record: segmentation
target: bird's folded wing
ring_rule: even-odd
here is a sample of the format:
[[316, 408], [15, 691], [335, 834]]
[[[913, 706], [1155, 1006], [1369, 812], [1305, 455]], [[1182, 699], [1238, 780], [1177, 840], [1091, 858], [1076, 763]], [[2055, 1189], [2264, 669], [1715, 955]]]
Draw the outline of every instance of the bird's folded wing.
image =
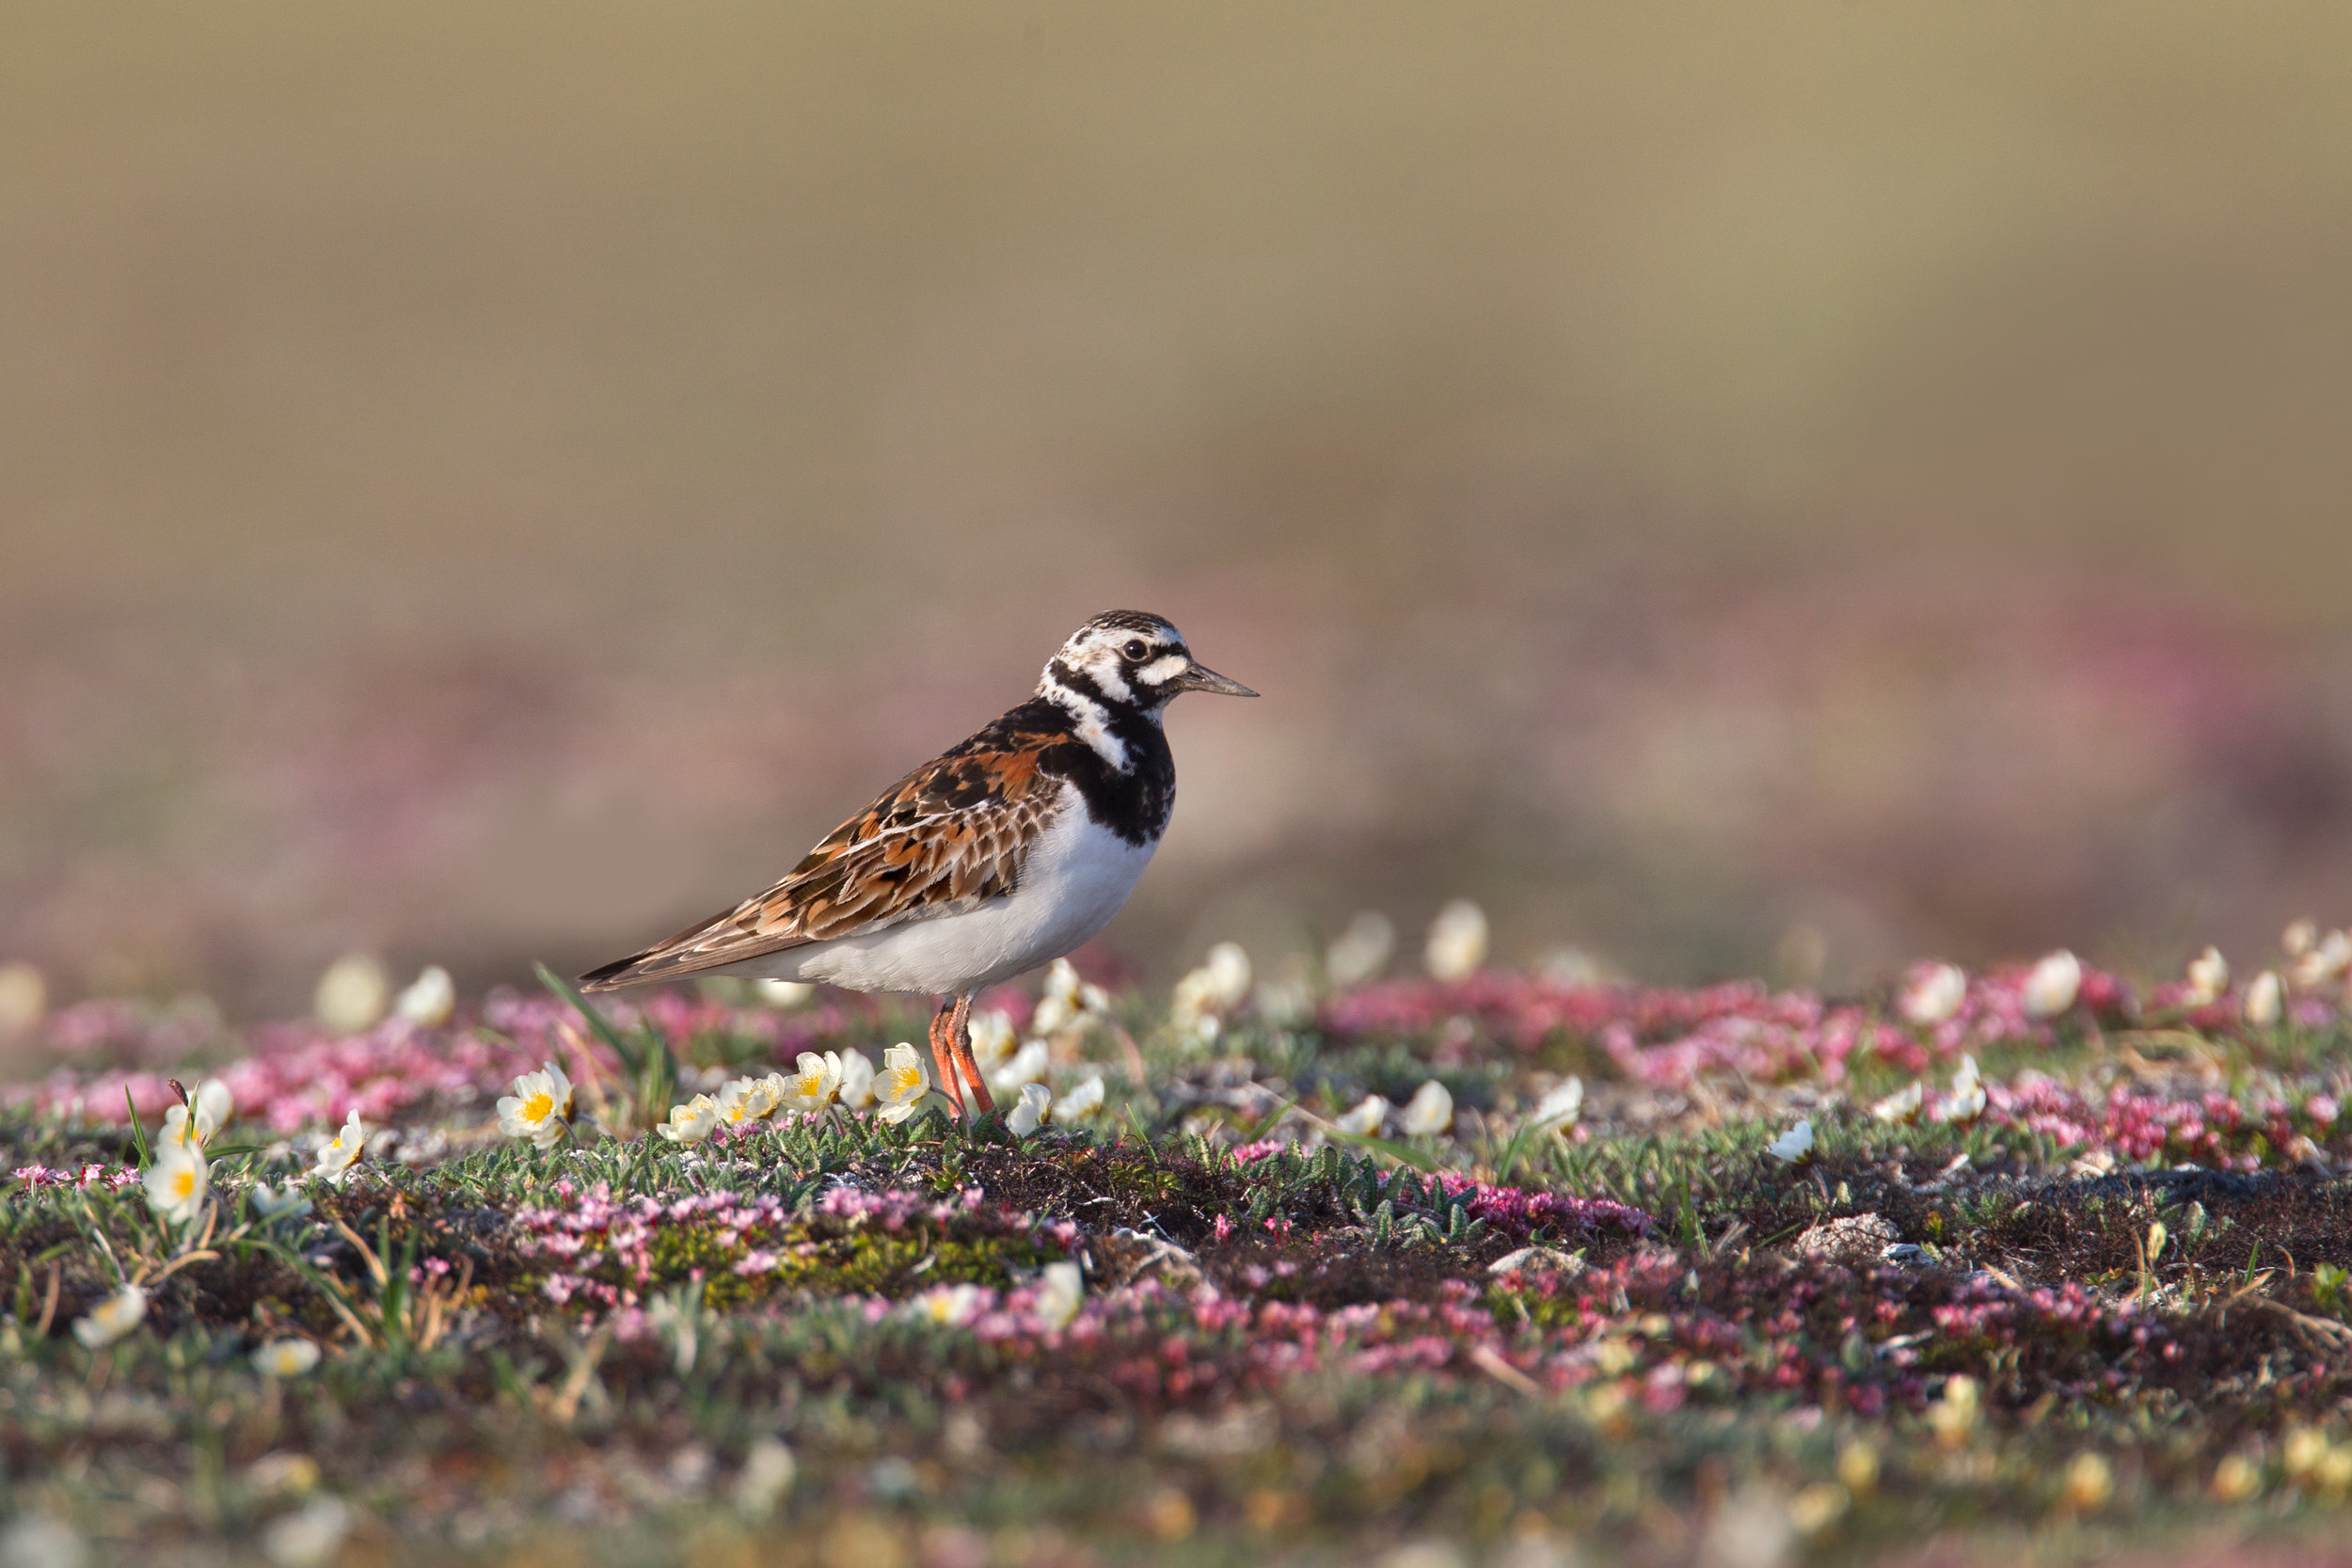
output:
[[581, 976], [584, 989], [600, 990], [705, 972], [809, 943], [871, 932], [904, 922], [961, 911], [1013, 890], [1030, 847], [1064, 802], [1062, 781], [1041, 771], [1037, 752], [1024, 748], [954, 752], [918, 769], [820, 843], [794, 870], [771, 889], [653, 947]]

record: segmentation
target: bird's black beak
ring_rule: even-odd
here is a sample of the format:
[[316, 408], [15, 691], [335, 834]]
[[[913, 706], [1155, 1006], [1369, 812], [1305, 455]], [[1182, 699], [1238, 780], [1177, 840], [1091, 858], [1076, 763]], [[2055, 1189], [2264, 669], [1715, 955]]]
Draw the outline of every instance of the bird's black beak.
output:
[[1244, 697], [1255, 697], [1260, 694], [1235, 681], [1196, 663], [1175, 678], [1171, 684], [1175, 691], [1198, 690], [1216, 694]]

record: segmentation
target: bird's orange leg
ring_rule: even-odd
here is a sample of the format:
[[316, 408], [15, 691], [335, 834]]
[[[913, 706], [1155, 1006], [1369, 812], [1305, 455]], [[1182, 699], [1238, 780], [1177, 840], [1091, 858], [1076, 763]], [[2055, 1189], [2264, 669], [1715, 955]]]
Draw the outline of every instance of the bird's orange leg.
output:
[[956, 1060], [978, 1114], [991, 1114], [995, 1108], [993, 1098], [973, 1055], [968, 1025], [972, 996], [967, 992], [955, 998], [949, 1035], [955, 1053]]
[[959, 1092], [959, 1065], [951, 1044], [953, 1037], [950, 1022], [951, 1001], [943, 1000], [930, 1025], [929, 1037], [937, 1074], [935, 1084], [939, 1090], [957, 1105], [959, 1113], [962, 1110], [963, 1096]]

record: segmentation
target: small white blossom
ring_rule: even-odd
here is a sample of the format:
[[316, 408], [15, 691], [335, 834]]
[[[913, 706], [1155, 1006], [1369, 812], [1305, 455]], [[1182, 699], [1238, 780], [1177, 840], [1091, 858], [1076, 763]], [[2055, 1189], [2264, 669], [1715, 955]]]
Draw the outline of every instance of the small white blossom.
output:
[[166, 1110], [161, 1141], [202, 1147], [219, 1128], [230, 1120], [233, 1113], [231, 1095], [226, 1085], [216, 1080], [201, 1082], [187, 1105], [175, 1104]]
[[129, 1284], [106, 1298], [72, 1325], [75, 1337], [85, 1347], [94, 1350], [114, 1343], [134, 1330], [145, 1317], [148, 1305], [147, 1292], [139, 1287]]
[[456, 995], [452, 976], [440, 965], [428, 965], [398, 996], [393, 1005], [394, 1015], [403, 1021], [421, 1026], [437, 1027], [447, 1023], [453, 1014]]
[[194, 1220], [202, 1210], [209, 1187], [209, 1164], [196, 1147], [181, 1141], [167, 1141], [156, 1146], [152, 1159], [142, 1180], [146, 1195], [156, 1212], [168, 1222], [184, 1225]]
[[1367, 910], [1358, 913], [1343, 931], [1326, 948], [1325, 973], [1333, 986], [1345, 990], [1376, 978], [1387, 966], [1395, 947], [1396, 932], [1392, 922], [1381, 912]]
[[380, 962], [371, 956], [354, 953], [337, 960], [323, 974], [314, 994], [314, 1010], [321, 1022], [335, 1033], [358, 1033], [371, 1027], [384, 1016], [389, 994], [389, 980]]
[[2277, 971], [2265, 970], [2248, 986], [2243, 1002], [2245, 1022], [2255, 1028], [2267, 1029], [2275, 1026], [2280, 1020], [2283, 1010], [2283, 984]]
[[1935, 1120], [1963, 1125], [1974, 1122], [1986, 1110], [1987, 1095], [1982, 1086], [1978, 1065], [1973, 1055], [1963, 1055], [1960, 1067], [1955, 1072], [1950, 1093], [1936, 1110]]
[[320, 1358], [320, 1350], [315, 1342], [307, 1338], [291, 1338], [270, 1341], [255, 1351], [252, 1359], [256, 1369], [265, 1375], [283, 1379], [300, 1376], [314, 1369]]
[[764, 1079], [744, 1076], [726, 1081], [713, 1098], [720, 1124], [739, 1131], [756, 1125], [774, 1110], [778, 1101], [777, 1089]]
[[1015, 1136], [1025, 1137], [1035, 1132], [1044, 1119], [1051, 1102], [1051, 1093], [1042, 1084], [1029, 1083], [1021, 1086], [1017, 1101], [1007, 1116], [1007, 1126]]
[[1911, 1085], [1873, 1103], [1870, 1108], [1872, 1117], [1882, 1122], [1900, 1124], [1916, 1120], [1921, 1114], [1925, 1099], [1925, 1085], [1915, 1079]]
[[2328, 930], [2311, 949], [2295, 959], [2290, 975], [2295, 985], [2308, 989], [2319, 987], [2344, 974], [2352, 964], [2352, 934], [2341, 929]]
[[339, 1186], [363, 1151], [366, 1139], [366, 1129], [356, 1107], [349, 1112], [345, 1124], [336, 1135], [322, 1146], [318, 1151], [313, 1176]]
[[1049, 970], [1042, 997], [1030, 1023], [1035, 1034], [1048, 1037], [1109, 1015], [1109, 997], [1100, 988], [1084, 983], [1068, 958], [1057, 958]]
[[1389, 1111], [1389, 1102], [1376, 1093], [1368, 1096], [1354, 1108], [1336, 1118], [1335, 1124], [1341, 1132], [1358, 1135], [1373, 1135], [1378, 1132]]
[[1050, 1066], [1050, 1048], [1043, 1039], [1036, 1039], [1025, 1043], [997, 1069], [984, 1075], [993, 1094], [1014, 1095], [1025, 1085], [1041, 1083], [1045, 1077]]
[[1055, 1101], [1050, 1115], [1056, 1123], [1065, 1123], [1095, 1114], [1102, 1108], [1104, 1099], [1104, 1083], [1101, 1073], [1093, 1073], [1082, 1080]]
[[2307, 918], [2295, 920], [2282, 932], [2280, 942], [2281, 950], [2290, 958], [2298, 958], [2311, 951], [2318, 940], [2319, 932], [2316, 923]]
[[662, 1137], [682, 1146], [691, 1146], [709, 1136], [720, 1123], [717, 1103], [707, 1094], [697, 1094], [690, 1101], [673, 1106], [666, 1119], [655, 1129]]
[[1904, 989], [1897, 1004], [1903, 1019], [1916, 1026], [1929, 1027], [1943, 1023], [1956, 1015], [1966, 999], [1967, 975], [1958, 965], [1939, 961], [1924, 971]]
[[886, 1048], [883, 1068], [874, 1081], [874, 1095], [882, 1107], [877, 1114], [882, 1120], [895, 1124], [914, 1116], [931, 1086], [926, 1065], [914, 1047], [902, 1041]]
[[39, 969], [27, 962], [14, 961], [0, 965], [0, 1041], [27, 1034], [44, 1018], [48, 1006], [45, 982]]
[[1584, 1098], [1584, 1088], [1580, 1076], [1571, 1076], [1549, 1091], [1538, 1103], [1529, 1118], [1529, 1123], [1537, 1130], [1564, 1131], [1579, 1119]]
[[852, 1108], [863, 1108], [872, 1105], [875, 1098], [874, 1086], [876, 1070], [870, 1059], [862, 1053], [854, 1050], [845, 1050], [840, 1053], [841, 1078], [839, 1097], [842, 1103]]
[[842, 1076], [841, 1061], [837, 1053], [803, 1052], [797, 1055], [797, 1071], [787, 1079], [781, 1103], [786, 1108], [804, 1112], [818, 1111], [830, 1104], [838, 1091]]
[[1441, 1134], [1451, 1128], [1454, 1117], [1454, 1101], [1450, 1091], [1438, 1081], [1433, 1079], [1423, 1082], [1400, 1115], [1400, 1128], [1409, 1136], [1432, 1136]]
[[1076, 1261], [1064, 1260], [1046, 1264], [1042, 1270], [1040, 1287], [1033, 1309], [1038, 1317], [1056, 1332], [1065, 1327], [1075, 1318], [1083, 1304], [1084, 1294], [1082, 1272]]
[[2217, 948], [2210, 945], [2185, 967], [2188, 990], [2183, 1001], [2191, 1007], [2207, 1006], [2219, 999], [2227, 990], [2230, 979], [2230, 970], [2227, 960]]
[[1227, 941], [1212, 946], [1201, 964], [1180, 978], [1173, 990], [1170, 1021], [1180, 1032], [1213, 1037], [1215, 1030], [1205, 1027], [1238, 1006], [1249, 993], [1252, 971], [1247, 953], [1237, 944]]
[[2083, 975], [2081, 962], [2071, 951], [2061, 949], [2045, 956], [2035, 964], [2025, 983], [2023, 997], [2026, 1016], [2042, 1021], [2059, 1016], [2073, 1007], [2077, 998]]
[[1814, 1129], [1810, 1118], [1801, 1120], [1766, 1146], [1766, 1152], [1775, 1159], [1791, 1164], [1802, 1162], [1811, 1156], [1815, 1144]]
[[1490, 933], [1486, 917], [1478, 905], [1468, 899], [1455, 899], [1441, 907], [1429, 928], [1424, 945], [1424, 967], [1433, 977], [1443, 982], [1457, 982], [1475, 973], [1485, 961]]
[[299, 1509], [273, 1519], [261, 1534], [263, 1553], [277, 1568], [321, 1568], [336, 1557], [351, 1528], [353, 1518], [349, 1504], [330, 1494], [311, 1498]]
[[981, 1304], [981, 1291], [978, 1286], [968, 1282], [954, 1285], [935, 1287], [912, 1299], [906, 1307], [911, 1315], [945, 1326], [961, 1325], [977, 1314]]
[[512, 1082], [513, 1093], [496, 1101], [500, 1131], [509, 1137], [528, 1141], [543, 1150], [553, 1148], [564, 1136], [574, 1088], [561, 1066], [548, 1060], [539, 1071], [521, 1074]]
[[975, 1062], [986, 1072], [1013, 1053], [1018, 1042], [1016, 1032], [1009, 1015], [998, 1009], [974, 1013], [970, 1018], [968, 1028], [970, 1043]]
[[770, 1518], [791, 1488], [797, 1476], [797, 1464], [791, 1449], [776, 1437], [763, 1436], [750, 1445], [733, 1491], [734, 1507], [746, 1519], [756, 1524]]

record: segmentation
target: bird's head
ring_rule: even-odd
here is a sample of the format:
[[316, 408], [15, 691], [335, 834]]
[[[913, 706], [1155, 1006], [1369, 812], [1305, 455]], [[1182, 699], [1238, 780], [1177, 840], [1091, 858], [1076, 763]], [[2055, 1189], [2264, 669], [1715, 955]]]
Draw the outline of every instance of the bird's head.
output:
[[1098, 615], [1082, 626], [1059, 649], [1041, 677], [1040, 694], [1055, 698], [1057, 687], [1098, 701], [1126, 705], [1154, 714], [1178, 693], [1194, 690], [1243, 697], [1257, 696], [1251, 689], [1198, 663], [1193, 657], [1181, 632], [1164, 618], [1144, 612], [1120, 610]]

